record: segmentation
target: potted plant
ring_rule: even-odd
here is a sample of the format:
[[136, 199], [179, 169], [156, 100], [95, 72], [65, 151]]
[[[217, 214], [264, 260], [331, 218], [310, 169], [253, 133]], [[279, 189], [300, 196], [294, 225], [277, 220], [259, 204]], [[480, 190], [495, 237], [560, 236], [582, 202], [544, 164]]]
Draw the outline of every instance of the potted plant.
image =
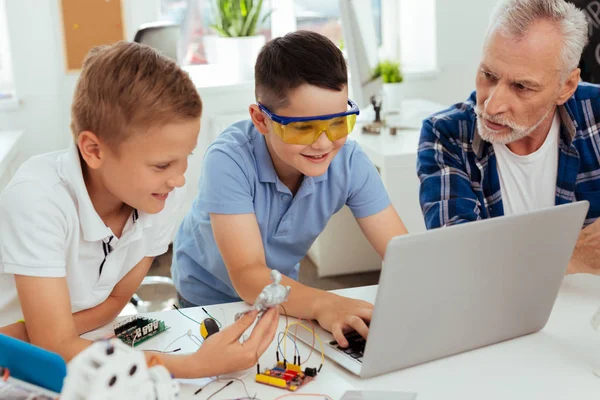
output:
[[373, 72], [373, 78], [377, 78], [381, 77], [383, 84], [383, 105], [387, 110], [400, 108], [403, 99], [401, 87], [403, 80], [403, 75], [399, 64], [400, 63], [388, 60], [383, 60], [378, 63]]
[[210, 26], [218, 35], [214, 42], [216, 62], [225, 68], [240, 81], [253, 79], [255, 59], [265, 42], [264, 35], [257, 34], [257, 28], [270, 16], [271, 11], [261, 16], [263, 0], [213, 0], [213, 12], [214, 24]]

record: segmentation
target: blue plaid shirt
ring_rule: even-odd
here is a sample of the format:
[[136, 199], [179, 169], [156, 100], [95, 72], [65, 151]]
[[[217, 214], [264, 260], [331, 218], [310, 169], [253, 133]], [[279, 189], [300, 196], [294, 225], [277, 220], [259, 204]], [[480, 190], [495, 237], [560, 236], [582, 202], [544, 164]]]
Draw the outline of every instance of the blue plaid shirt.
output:
[[[420, 201], [427, 229], [435, 228], [504, 215], [496, 158], [493, 147], [490, 143], [483, 141], [477, 131], [475, 107], [476, 96], [474, 91], [466, 102], [457, 104], [424, 120], [418, 151], [417, 170], [420, 181]], [[559, 154], [555, 200], [556, 205], [582, 200], [589, 200], [590, 206], [584, 225], [592, 223], [600, 214], [600, 86], [581, 82], [574, 95], [558, 110], [561, 121], [561, 131], [558, 150]]]

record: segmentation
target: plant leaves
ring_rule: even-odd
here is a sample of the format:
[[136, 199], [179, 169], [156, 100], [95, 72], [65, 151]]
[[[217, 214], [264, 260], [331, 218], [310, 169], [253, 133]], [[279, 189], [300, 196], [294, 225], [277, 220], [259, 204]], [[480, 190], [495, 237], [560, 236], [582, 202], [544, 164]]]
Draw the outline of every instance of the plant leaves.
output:
[[403, 76], [400, 67], [400, 63], [387, 60], [381, 60], [374, 69], [372, 73], [373, 78], [381, 77], [384, 83], [399, 83], [403, 82]]
[[253, 36], [256, 31], [256, 27], [259, 14], [262, 7], [263, 0], [260, 0], [256, 3], [252, 0], [249, 1], [254, 4], [251, 5], [250, 13], [247, 16], [247, 18], [242, 28], [242, 32], [243, 36]]
[[[258, 23], [263, 5], [263, 0], [212, 0], [212, 7], [214, 22], [211, 26], [219, 35], [227, 37], [234, 37], [255, 36]], [[270, 9], [260, 21], [260, 24], [264, 23], [272, 13]]]

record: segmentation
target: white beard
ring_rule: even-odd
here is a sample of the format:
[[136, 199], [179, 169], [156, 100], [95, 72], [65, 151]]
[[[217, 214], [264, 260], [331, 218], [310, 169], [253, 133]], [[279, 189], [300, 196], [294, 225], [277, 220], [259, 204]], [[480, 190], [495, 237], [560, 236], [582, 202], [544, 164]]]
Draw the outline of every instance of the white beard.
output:
[[[529, 127], [518, 125], [512, 122], [499, 117], [490, 116], [480, 109], [480, 105], [476, 105], [475, 110], [477, 117], [477, 126], [479, 134], [483, 140], [493, 144], [501, 144], [505, 145], [517, 141], [526, 137], [536, 130], [548, 116], [553, 108], [552, 104], [544, 114], [542, 118], [533, 125]], [[508, 133], [501, 133], [497, 131], [489, 129], [485, 124], [485, 118], [491, 122], [503, 125], [511, 129]]]

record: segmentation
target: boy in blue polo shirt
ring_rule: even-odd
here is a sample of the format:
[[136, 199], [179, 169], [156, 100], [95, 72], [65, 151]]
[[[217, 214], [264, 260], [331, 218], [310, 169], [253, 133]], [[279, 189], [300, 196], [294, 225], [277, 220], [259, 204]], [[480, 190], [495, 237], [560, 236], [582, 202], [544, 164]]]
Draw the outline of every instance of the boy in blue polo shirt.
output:
[[[366, 237], [382, 257], [390, 238], [407, 233], [404, 225], [390, 202], [376, 169], [357, 144], [347, 138], [355, 123], [359, 108], [348, 98], [346, 62], [340, 50], [328, 39], [318, 33], [299, 31], [270, 41], [260, 52], [255, 67], [255, 87], [257, 102], [249, 107], [251, 121], [241, 121], [225, 130], [207, 150], [198, 196], [176, 235], [172, 272], [183, 306], [204, 305], [243, 300], [252, 304], [263, 287], [270, 283], [270, 269], [278, 269], [284, 276], [282, 284], [293, 287], [285, 309], [289, 314], [303, 319], [315, 319], [336, 338], [343, 347], [348, 344], [342, 333], [354, 329], [366, 338], [373, 305], [363, 301], [349, 299], [297, 283], [299, 263], [331, 217], [345, 205], [349, 206]], [[330, 251], [345, 251], [342, 246]]]

